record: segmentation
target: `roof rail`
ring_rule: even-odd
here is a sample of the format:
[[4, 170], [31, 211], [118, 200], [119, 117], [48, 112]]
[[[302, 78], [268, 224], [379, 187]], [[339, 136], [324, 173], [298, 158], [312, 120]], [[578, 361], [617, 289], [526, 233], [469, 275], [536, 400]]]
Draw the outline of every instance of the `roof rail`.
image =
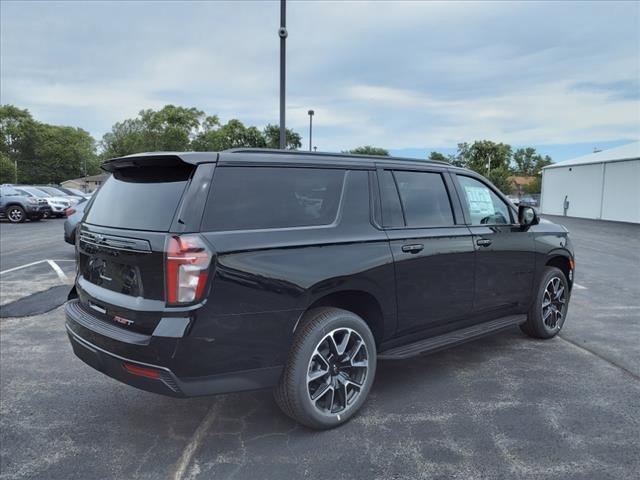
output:
[[224, 150], [224, 152], [231, 153], [246, 153], [265, 154], [288, 155], [304, 155], [324, 157], [364, 159], [394, 160], [427, 163], [431, 163], [449, 165], [447, 162], [438, 160], [410, 158], [390, 156], [356, 154], [328, 152], [314, 152], [295, 150], [286, 150], [262, 148], [234, 148], [232, 149]]

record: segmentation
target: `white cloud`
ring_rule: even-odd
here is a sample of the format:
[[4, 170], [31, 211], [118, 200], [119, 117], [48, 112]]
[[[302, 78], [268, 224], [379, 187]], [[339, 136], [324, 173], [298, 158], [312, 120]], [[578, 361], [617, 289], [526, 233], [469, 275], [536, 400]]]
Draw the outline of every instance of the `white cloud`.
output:
[[[459, 142], [487, 138], [521, 144], [566, 143], [640, 137], [640, 113], [637, 95], [606, 90], [617, 85], [640, 86], [639, 3], [587, 3], [578, 8], [569, 3], [371, 2], [289, 2], [287, 123], [306, 137], [309, 107], [314, 109], [315, 138], [322, 149], [339, 150], [362, 144], [375, 144], [391, 148], [454, 145]], [[134, 115], [142, 108], [157, 108], [167, 103], [195, 106], [224, 119], [235, 117], [251, 125], [278, 122], [278, 2], [15, 3], [1, 2], [1, 101], [27, 108], [44, 121], [82, 126], [99, 137], [115, 122]]]

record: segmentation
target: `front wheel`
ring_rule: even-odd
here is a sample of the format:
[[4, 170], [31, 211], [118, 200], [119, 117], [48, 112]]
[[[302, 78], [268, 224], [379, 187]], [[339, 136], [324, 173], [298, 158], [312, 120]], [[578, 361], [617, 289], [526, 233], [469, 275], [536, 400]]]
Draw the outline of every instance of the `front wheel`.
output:
[[24, 222], [26, 217], [25, 212], [23, 208], [19, 206], [11, 206], [7, 211], [7, 217], [11, 223], [20, 223]]
[[321, 308], [310, 311], [306, 314], [295, 337], [287, 364], [275, 392], [276, 401], [284, 413], [306, 426], [317, 429], [328, 429], [346, 422], [356, 413], [363, 404], [373, 383], [376, 369], [376, 347], [372, 333], [363, 319], [351, 312], [335, 308]]
[[543, 273], [535, 298], [528, 314], [527, 321], [521, 325], [522, 331], [531, 337], [545, 339], [551, 338], [558, 334], [563, 327], [567, 314], [569, 298], [569, 286], [566, 277], [562, 271], [555, 267], [546, 267]]

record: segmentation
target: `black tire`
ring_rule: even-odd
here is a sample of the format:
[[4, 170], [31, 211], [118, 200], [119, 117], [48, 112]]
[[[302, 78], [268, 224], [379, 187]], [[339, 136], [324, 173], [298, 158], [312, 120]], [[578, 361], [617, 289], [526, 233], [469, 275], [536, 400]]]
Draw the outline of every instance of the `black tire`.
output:
[[[519, 327], [523, 332], [532, 337], [542, 339], [548, 339], [557, 335], [561, 330], [564, 324], [566, 317], [570, 295], [569, 285], [565, 275], [561, 270], [555, 267], [545, 267], [537, 289], [535, 297], [528, 313], [527, 321]], [[554, 285], [557, 285], [557, 293], [562, 289], [562, 298], [556, 298], [554, 291]], [[550, 305], [545, 307], [548, 301], [552, 301]]]
[[6, 211], [6, 216], [11, 223], [21, 223], [25, 221], [26, 215], [24, 209], [18, 205], [13, 205], [8, 207]]
[[[308, 312], [302, 319], [295, 335], [287, 363], [279, 383], [274, 392], [276, 402], [285, 414], [302, 424], [313, 429], [329, 429], [347, 422], [362, 406], [374, 381], [376, 368], [376, 348], [374, 338], [369, 328], [362, 318], [349, 311], [330, 307], [322, 307]], [[309, 380], [309, 375], [314, 376], [322, 373], [322, 369], [314, 367], [323, 362], [326, 366], [327, 372], [316, 380]], [[344, 344], [342, 355], [335, 355], [328, 350], [321, 354], [325, 347], [338, 347], [337, 353]], [[312, 401], [311, 396], [321, 391], [328, 392], [319, 395]]]

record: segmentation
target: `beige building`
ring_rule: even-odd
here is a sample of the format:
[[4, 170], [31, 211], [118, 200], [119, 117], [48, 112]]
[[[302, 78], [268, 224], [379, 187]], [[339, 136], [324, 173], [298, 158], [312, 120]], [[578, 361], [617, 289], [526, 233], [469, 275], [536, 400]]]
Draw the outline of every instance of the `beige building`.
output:
[[108, 178], [109, 174], [100, 174], [68, 180], [60, 183], [63, 187], [74, 188], [89, 193], [94, 191]]

